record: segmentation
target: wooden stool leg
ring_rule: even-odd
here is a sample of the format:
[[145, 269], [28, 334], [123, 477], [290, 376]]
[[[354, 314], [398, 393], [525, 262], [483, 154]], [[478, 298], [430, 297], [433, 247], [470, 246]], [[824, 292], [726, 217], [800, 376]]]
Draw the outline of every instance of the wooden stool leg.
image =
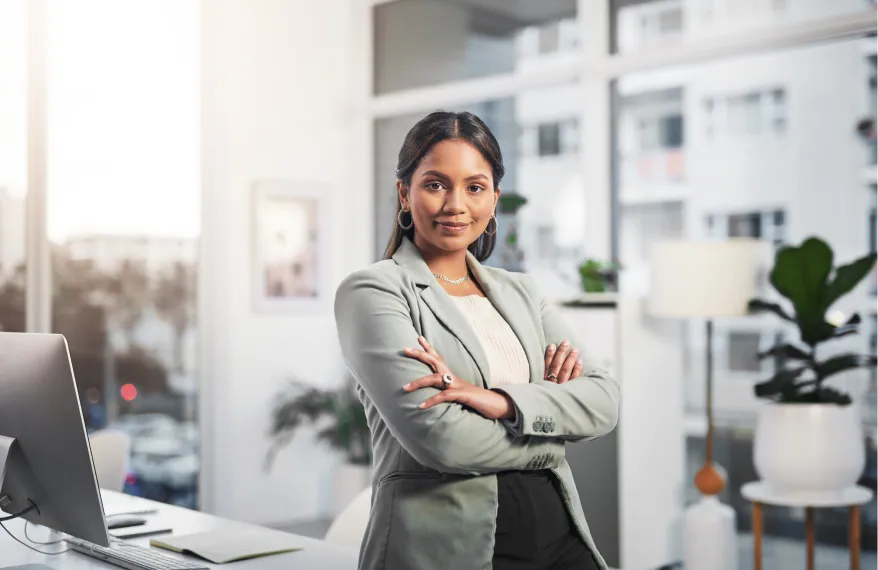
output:
[[752, 510], [753, 518], [754, 557], [754, 570], [762, 570], [762, 535], [763, 531], [762, 522], [762, 503], [754, 501]]
[[860, 507], [856, 505], [850, 507], [849, 512], [850, 517], [849, 522], [850, 554], [850, 566], [851, 570], [860, 570], [860, 534], [861, 530], [860, 523]]
[[814, 509], [811, 507], [806, 507], [806, 534], [807, 556], [807, 562], [806, 566], [807, 570], [814, 570], [814, 553], [815, 541], [814, 518]]

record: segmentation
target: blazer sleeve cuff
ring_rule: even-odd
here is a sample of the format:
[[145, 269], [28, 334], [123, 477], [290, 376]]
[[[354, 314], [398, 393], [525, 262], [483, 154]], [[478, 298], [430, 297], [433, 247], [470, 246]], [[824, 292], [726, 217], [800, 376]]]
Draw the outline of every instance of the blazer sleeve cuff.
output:
[[502, 419], [500, 420], [502, 424], [512, 436], [516, 437], [520, 437], [522, 434], [522, 429], [521, 414], [518, 410], [516, 405], [515, 411], [515, 415], [513, 419]]
[[531, 398], [527, 397], [532, 385], [524, 384], [519, 386], [514, 385], [499, 387], [494, 389], [509, 396], [515, 407], [516, 413], [514, 422], [510, 425], [504, 424], [515, 437], [534, 436], [551, 436], [558, 437], [558, 432], [553, 415], [539, 414], [539, 406], [535, 405]]

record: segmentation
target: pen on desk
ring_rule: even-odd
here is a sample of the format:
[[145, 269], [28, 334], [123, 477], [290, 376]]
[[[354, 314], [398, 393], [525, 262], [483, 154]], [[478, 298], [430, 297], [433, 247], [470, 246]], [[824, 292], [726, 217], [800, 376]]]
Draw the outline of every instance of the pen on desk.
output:
[[147, 536], [165, 534], [169, 534], [173, 532], [173, 529], [169, 528], [154, 528], [152, 529], [144, 529], [136, 532], [126, 533], [120, 536], [112, 535], [116, 538], [123, 540], [138, 538]]

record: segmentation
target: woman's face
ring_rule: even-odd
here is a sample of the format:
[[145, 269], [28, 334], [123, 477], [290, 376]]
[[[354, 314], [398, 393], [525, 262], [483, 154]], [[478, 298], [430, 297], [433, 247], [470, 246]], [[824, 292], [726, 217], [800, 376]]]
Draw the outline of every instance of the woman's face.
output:
[[[495, 192], [492, 171], [490, 165], [480, 152], [468, 143], [461, 140], [445, 140], [433, 146], [412, 175], [410, 187], [406, 187], [400, 180], [397, 184], [399, 195], [403, 209], [410, 210], [414, 220], [415, 244], [422, 250], [426, 247], [449, 252], [464, 249], [477, 240], [485, 230], [495, 209], [500, 190]], [[403, 222], [408, 223], [408, 217], [403, 214]]]

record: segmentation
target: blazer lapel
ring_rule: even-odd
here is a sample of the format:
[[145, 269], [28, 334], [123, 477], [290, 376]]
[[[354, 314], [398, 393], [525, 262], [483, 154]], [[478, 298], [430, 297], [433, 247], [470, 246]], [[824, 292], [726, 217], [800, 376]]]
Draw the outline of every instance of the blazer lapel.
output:
[[436, 317], [454, 336], [458, 338], [475, 362], [481, 375], [481, 383], [484, 388], [490, 388], [489, 381], [490, 373], [487, 357], [478, 338], [454, 302], [438, 283], [417, 248], [409, 239], [405, 238], [397, 251], [392, 257], [394, 261], [409, 272], [416, 283], [424, 287], [421, 292], [421, 297]]
[[529, 364], [531, 382], [543, 378], [544, 374], [545, 359], [534, 322], [530, 317], [532, 312], [517, 292], [510, 291], [508, 287], [499, 279], [494, 279], [469, 251], [467, 255], [468, 264], [473, 273], [482, 285], [488, 298], [510, 326], [522, 345]]

